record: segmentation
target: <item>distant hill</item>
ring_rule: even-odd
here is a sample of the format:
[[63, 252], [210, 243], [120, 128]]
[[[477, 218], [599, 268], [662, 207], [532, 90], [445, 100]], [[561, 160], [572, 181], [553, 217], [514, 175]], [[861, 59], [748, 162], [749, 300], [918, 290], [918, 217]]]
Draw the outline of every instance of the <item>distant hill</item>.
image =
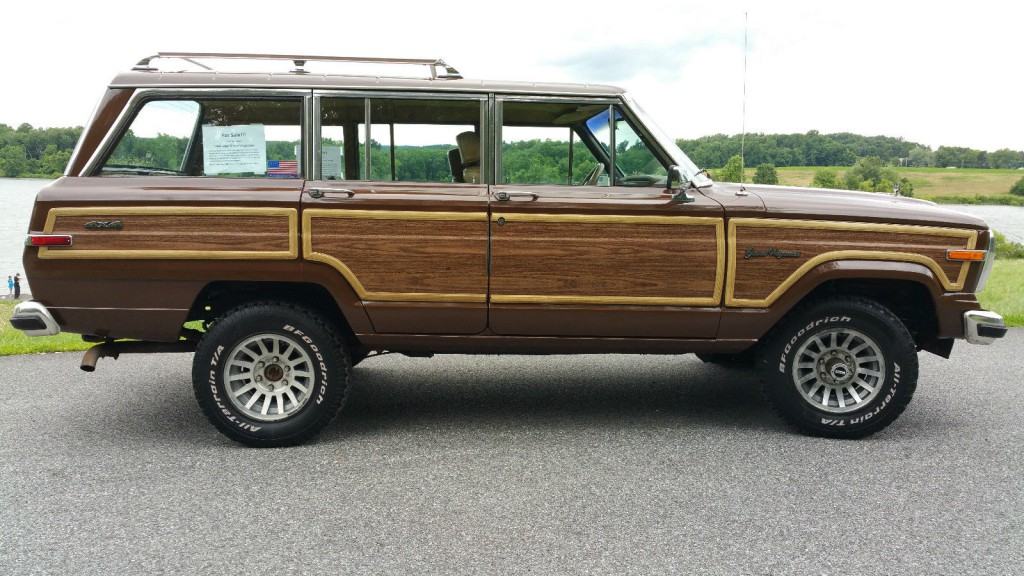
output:
[[[747, 134], [745, 140], [745, 166], [755, 166], [766, 163], [778, 166], [851, 166], [861, 157], [878, 157], [887, 165], [897, 166], [981, 168], [1024, 168], [1024, 151], [1004, 149], [991, 152], [962, 147], [942, 146], [935, 150], [921, 144], [887, 136], [866, 136], [850, 133], [821, 134], [815, 130], [802, 134]], [[731, 156], [740, 154], [741, 135], [716, 134], [693, 139], [681, 139], [676, 142], [700, 167], [721, 168]]]

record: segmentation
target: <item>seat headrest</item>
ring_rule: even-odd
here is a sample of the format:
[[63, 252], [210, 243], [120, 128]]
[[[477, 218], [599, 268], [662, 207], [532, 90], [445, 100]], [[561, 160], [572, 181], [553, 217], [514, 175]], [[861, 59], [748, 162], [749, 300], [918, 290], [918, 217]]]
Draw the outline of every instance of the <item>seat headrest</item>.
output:
[[456, 140], [460, 153], [462, 162], [464, 166], [470, 166], [479, 164], [480, 158], [480, 148], [479, 135], [477, 132], [467, 131], [457, 135]]

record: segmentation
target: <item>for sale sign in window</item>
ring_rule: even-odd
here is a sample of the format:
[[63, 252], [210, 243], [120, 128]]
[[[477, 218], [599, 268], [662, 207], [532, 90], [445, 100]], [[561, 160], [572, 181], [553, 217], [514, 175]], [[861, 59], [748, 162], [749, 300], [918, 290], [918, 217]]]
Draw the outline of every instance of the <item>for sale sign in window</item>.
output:
[[264, 175], [267, 170], [266, 145], [264, 126], [260, 124], [220, 126], [203, 125], [203, 135], [204, 175], [235, 174], [247, 174]]

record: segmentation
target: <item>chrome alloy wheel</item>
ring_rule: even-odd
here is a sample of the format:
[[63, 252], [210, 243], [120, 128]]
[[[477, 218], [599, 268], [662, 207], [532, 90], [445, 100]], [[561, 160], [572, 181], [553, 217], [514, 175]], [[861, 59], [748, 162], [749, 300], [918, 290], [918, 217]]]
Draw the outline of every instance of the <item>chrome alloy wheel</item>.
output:
[[233, 405], [248, 417], [260, 421], [277, 421], [293, 415], [307, 404], [312, 395], [314, 384], [314, 366], [308, 354], [289, 336], [268, 333], [253, 336], [241, 342], [230, 351], [224, 370], [224, 381], [228, 396]]
[[875, 397], [885, 381], [885, 360], [879, 347], [871, 338], [856, 330], [841, 328], [824, 331], [813, 336], [801, 345], [796, 354], [792, 374], [794, 383], [804, 400], [817, 409], [832, 413], [848, 413], [862, 408]]

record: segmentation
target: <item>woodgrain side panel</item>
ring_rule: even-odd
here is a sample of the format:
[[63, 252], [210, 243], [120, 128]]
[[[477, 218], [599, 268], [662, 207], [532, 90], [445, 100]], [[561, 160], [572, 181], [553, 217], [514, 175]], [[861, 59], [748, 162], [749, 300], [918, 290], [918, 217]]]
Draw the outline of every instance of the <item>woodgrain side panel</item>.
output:
[[[298, 255], [298, 233], [297, 210], [288, 208], [214, 207], [193, 207], [155, 206], [151, 207], [59, 207], [49, 211], [44, 229], [45, 233], [71, 234], [74, 240], [71, 247], [39, 248], [40, 259], [293, 259]], [[120, 223], [120, 229], [90, 229], [85, 226], [94, 221]]]
[[724, 270], [724, 231], [721, 219], [693, 217], [597, 216], [523, 214], [495, 214], [492, 220], [492, 259], [491, 300], [496, 303], [522, 303], [688, 305], [712, 306], [719, 304]]
[[[973, 248], [977, 239], [977, 231], [934, 227], [836, 222], [796, 221], [757, 219], [733, 219], [729, 225], [730, 258], [729, 275], [726, 291], [726, 305], [738, 306], [767, 307], [810, 269], [825, 262], [837, 260], [883, 260], [921, 263], [929, 267], [947, 290], [962, 289], [970, 264], [946, 261], [946, 250], [952, 248]], [[797, 257], [747, 256], [748, 249], [762, 253], [771, 249], [786, 253], [800, 253]]]
[[485, 302], [487, 291], [487, 226], [486, 213], [407, 212], [355, 210], [307, 209], [304, 213], [305, 258], [330, 264], [347, 279], [362, 299], [384, 301]]

